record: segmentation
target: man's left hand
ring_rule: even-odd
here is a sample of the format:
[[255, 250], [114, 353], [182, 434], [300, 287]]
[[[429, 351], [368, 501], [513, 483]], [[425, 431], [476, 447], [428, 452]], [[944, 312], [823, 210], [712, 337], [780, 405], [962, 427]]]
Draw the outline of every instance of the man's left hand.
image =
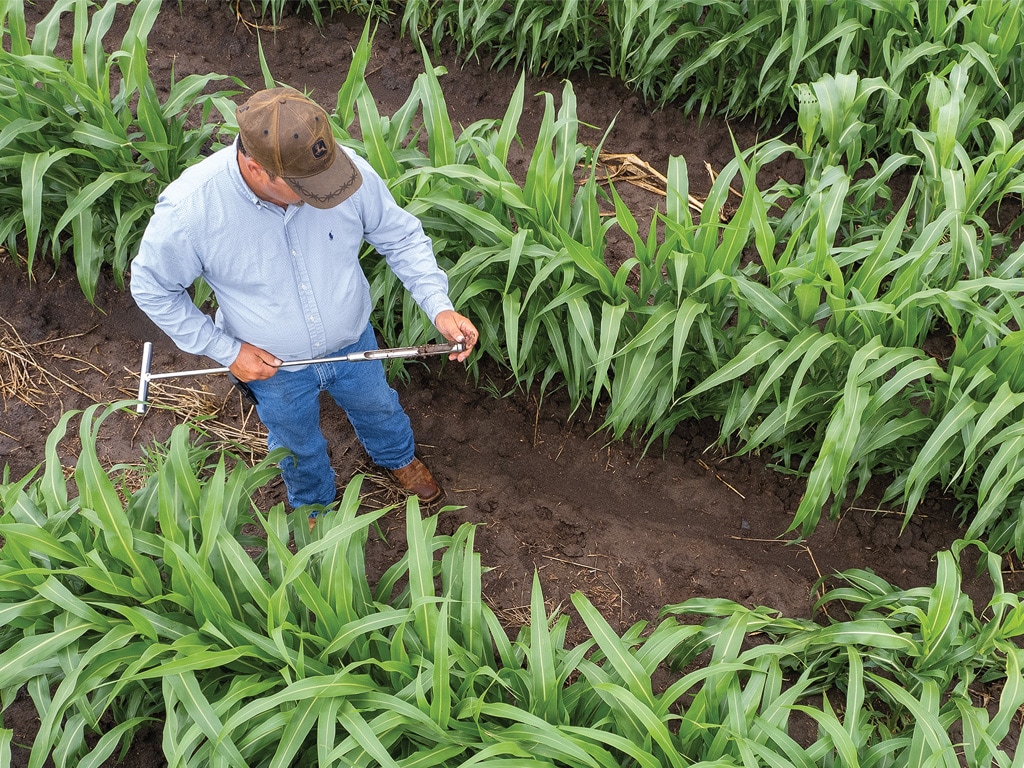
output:
[[453, 310], [444, 310], [435, 317], [435, 326], [442, 335], [451, 342], [462, 343], [465, 347], [462, 352], [449, 354], [449, 360], [464, 362], [469, 356], [475, 344], [479, 337], [479, 333], [473, 324], [468, 318]]

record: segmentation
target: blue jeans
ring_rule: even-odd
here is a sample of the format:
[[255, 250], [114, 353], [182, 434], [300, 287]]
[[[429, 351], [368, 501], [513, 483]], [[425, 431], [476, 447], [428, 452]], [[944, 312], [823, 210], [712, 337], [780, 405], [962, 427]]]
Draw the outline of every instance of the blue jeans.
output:
[[[382, 361], [315, 363], [298, 370], [283, 368], [269, 379], [248, 382], [258, 401], [257, 411], [268, 432], [268, 449], [285, 447], [292, 453], [280, 463], [289, 503], [294, 508], [311, 504], [328, 505], [336, 499], [335, 474], [328, 457], [326, 440], [321, 429], [319, 393], [326, 390], [345, 412], [358, 438], [373, 461], [384, 469], [397, 469], [409, 464], [414, 459], [414, 439], [409, 418], [400, 405], [397, 393], [387, 383]], [[336, 356], [378, 348], [372, 327], [368, 325], [362, 336], [355, 344], [327, 356]]]

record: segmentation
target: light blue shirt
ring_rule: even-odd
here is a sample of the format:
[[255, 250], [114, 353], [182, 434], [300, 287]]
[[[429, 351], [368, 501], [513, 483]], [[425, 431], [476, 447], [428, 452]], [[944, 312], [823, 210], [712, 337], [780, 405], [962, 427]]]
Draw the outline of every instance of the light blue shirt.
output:
[[[227, 366], [234, 362], [244, 340], [286, 361], [322, 357], [356, 342], [366, 327], [371, 311], [370, 287], [357, 258], [364, 239], [386, 258], [388, 264], [432, 322], [440, 311], [451, 308], [446, 274], [438, 268], [430, 242], [417, 218], [398, 206], [383, 180], [363, 159], [346, 150], [364, 178], [355, 195], [329, 210], [303, 205], [280, 206], [260, 200], [243, 180], [232, 144], [186, 170], [160, 195], [131, 268], [131, 292], [137, 304], [183, 351], [207, 356]], [[200, 275], [213, 287], [218, 303], [215, 320], [196, 307], [187, 291]]]

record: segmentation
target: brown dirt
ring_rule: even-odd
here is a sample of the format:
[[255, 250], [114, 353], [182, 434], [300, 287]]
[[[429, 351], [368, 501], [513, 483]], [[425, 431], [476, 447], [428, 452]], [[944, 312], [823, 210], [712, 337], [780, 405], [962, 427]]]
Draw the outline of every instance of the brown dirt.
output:
[[[442, 511], [438, 528], [447, 533], [466, 521], [478, 524], [476, 543], [486, 568], [484, 597], [510, 628], [525, 620], [533, 571], [539, 571], [549, 608], [570, 609], [569, 595], [581, 589], [620, 632], [638, 620], [655, 620], [661, 607], [695, 597], [725, 597], [749, 606], [767, 605], [789, 616], [811, 616], [816, 579], [846, 568], [867, 568], [903, 588], [934, 583], [933, 554], [959, 535], [951, 499], [930, 496], [902, 532], [903, 516], [894, 512], [878, 512], [873, 490], [802, 543], [786, 543], [786, 531], [802, 494], [802, 480], [773, 471], [768, 457], [731, 457], [715, 444], [716, 424], [710, 420], [681, 424], [663, 452], [642, 453], [628, 444], [611, 444], [595, 431], [601, 420], [571, 414], [557, 392], [540, 402], [533, 392], [497, 397], [473, 384], [462, 369], [436, 360], [413, 368], [411, 383], [397, 385], [417, 431], [420, 450], [459, 508]], [[54, 378], [37, 377], [38, 390], [24, 401], [8, 394], [0, 412], [0, 462], [19, 478], [43, 460], [44, 441], [63, 411], [135, 395], [143, 341], [155, 342], [154, 372], [206, 367], [213, 363], [178, 352], [108, 277], [102, 278], [95, 309], [85, 303], [69, 264], [52, 273], [44, 264], [29, 281], [19, 258], [0, 254], [0, 318], [5, 348], [15, 332]], [[755, 127], [706, 118], [702, 123], [674, 108], [652, 111], [622, 86], [601, 77], [573, 78], [580, 121], [595, 127], [582, 131], [580, 139], [596, 144], [614, 119], [604, 150], [634, 154], [664, 174], [669, 156], [685, 155], [691, 175], [691, 193], [701, 198], [711, 185], [705, 163], [719, 171], [733, 156], [731, 131], [742, 148], [758, 139]], [[231, 73], [255, 89], [262, 86], [255, 28], [234, 15], [234, 2], [167, 3], [150, 38], [150, 68], [158, 84], [193, 73]], [[261, 31], [271, 72], [279, 82], [308, 90], [331, 109], [364, 22], [343, 14], [320, 30], [303, 17], [285, 17], [275, 32]], [[520, 75], [490, 70], [485, 62], [460, 63], [445, 53], [436, 60], [449, 70], [441, 79], [450, 115], [457, 129], [481, 118], [501, 118]], [[378, 28], [367, 80], [383, 115], [402, 106], [424, 64], [413, 41], [399, 36], [397, 25]], [[153, 407], [143, 420], [127, 412], [108, 419], [100, 436], [104, 462], [136, 461], [144, 444], [166, 438], [181, 414]], [[341, 481], [369, 466], [342, 413], [325, 405], [325, 425]], [[522, 178], [543, 109], [542, 90], [560, 98], [563, 84], [553, 79], [529, 78], [520, 132], [525, 145], [511, 172]], [[175, 382], [208, 392], [226, 424], [241, 425], [241, 405], [221, 376]], [[386, 517], [386, 540], [371, 543], [368, 567], [381, 572], [402, 553], [402, 514]], [[154, 767], [164, 764], [157, 733], [136, 743], [122, 765]], [[3, 714], [18, 743], [30, 742], [36, 713], [20, 701]], [[638, 216], [645, 216], [662, 198], [625, 183], [619, 189]], [[988, 599], [970, 564], [965, 564], [966, 588], [980, 610]], [[505, 391], [509, 386], [502, 371], [485, 361], [479, 381]], [[629, 239], [618, 231], [612, 234], [608, 259], [621, 262]], [[77, 440], [65, 440], [66, 464], [73, 463]], [[153, 401], [168, 398], [171, 390], [153, 384]], [[282, 500], [280, 487], [268, 489], [266, 503]], [[25, 764], [27, 752], [15, 749], [15, 765]], [[571, 640], [586, 631], [576, 619]], [[777, 174], [796, 173], [799, 169], [780, 167]]]

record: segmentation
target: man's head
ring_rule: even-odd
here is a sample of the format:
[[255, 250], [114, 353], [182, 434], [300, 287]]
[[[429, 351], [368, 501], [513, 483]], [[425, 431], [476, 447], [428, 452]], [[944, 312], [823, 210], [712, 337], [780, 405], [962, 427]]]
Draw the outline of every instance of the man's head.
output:
[[336, 144], [327, 114], [321, 107], [291, 88], [275, 88], [258, 92], [236, 110], [239, 134], [247, 155], [256, 161], [270, 176], [279, 176], [304, 201], [316, 208], [330, 208], [344, 201], [358, 189], [362, 181], [360, 174], [347, 156]]

